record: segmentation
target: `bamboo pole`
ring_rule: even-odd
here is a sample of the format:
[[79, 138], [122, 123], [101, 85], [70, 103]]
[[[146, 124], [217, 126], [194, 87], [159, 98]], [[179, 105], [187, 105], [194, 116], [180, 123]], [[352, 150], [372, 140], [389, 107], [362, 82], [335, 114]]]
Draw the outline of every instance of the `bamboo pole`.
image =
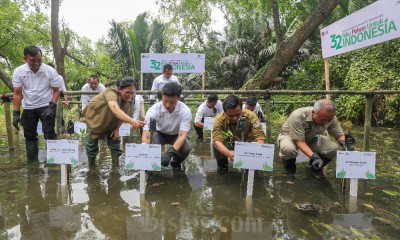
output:
[[265, 112], [266, 130], [266, 143], [272, 143], [271, 137], [272, 133], [272, 127], [271, 110], [271, 101], [270, 99], [266, 99], [265, 102]]
[[[205, 89], [205, 73], [203, 73], [202, 76], [202, 91], [206, 90]], [[202, 93], [202, 99], [204, 99], [204, 93]]]
[[9, 150], [13, 150], [14, 148], [13, 136], [12, 129], [11, 119], [10, 106], [10, 102], [4, 102], [4, 109], [5, 115], [6, 129], [7, 133], [8, 143]]
[[62, 103], [62, 101], [60, 97], [57, 102], [56, 115], [56, 123], [55, 121], [56, 133], [59, 138], [60, 136], [61, 120]]
[[[327, 58], [324, 59], [325, 71], [325, 79], [326, 87], [326, 91], [329, 91], [330, 89], [329, 71], [329, 59]], [[326, 94], [326, 99], [330, 100], [330, 95], [328, 94]]]

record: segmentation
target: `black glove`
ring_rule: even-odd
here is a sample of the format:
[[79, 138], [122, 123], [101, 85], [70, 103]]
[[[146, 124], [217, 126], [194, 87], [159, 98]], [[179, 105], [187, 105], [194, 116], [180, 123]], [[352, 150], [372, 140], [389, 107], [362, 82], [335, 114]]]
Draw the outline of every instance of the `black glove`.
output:
[[55, 103], [51, 102], [50, 101], [48, 108], [46, 109], [45, 110], [42, 114], [42, 116], [44, 120], [47, 119], [54, 119], [56, 115], [56, 109], [57, 105]]
[[341, 147], [341, 151], [347, 151], [347, 149], [346, 145], [345, 140], [341, 140], [340, 139], [339, 144]]
[[150, 99], [150, 106], [154, 105], [156, 101], [154, 100], [156, 99]]
[[171, 159], [171, 158], [176, 157], [178, 153], [177, 152], [172, 146], [171, 147], [170, 146], [164, 155], [161, 160], [161, 164], [163, 167], [167, 167], [168, 166]]
[[20, 115], [20, 110], [14, 110], [13, 113], [13, 123], [12, 123], [15, 128], [19, 131]]
[[309, 167], [314, 170], [321, 170], [324, 164], [323, 160], [321, 158], [318, 154], [314, 152], [312, 156], [310, 158], [309, 163]]
[[59, 91], [60, 98], [61, 96], [63, 98], [64, 97], [64, 93], [62, 89], [61, 91]]

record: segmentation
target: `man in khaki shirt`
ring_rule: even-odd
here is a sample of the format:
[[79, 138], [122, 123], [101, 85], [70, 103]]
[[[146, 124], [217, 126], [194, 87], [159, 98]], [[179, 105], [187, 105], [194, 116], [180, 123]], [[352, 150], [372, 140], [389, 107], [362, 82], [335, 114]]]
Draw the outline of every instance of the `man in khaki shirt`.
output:
[[[219, 169], [224, 170], [228, 170], [228, 158], [233, 162], [234, 154], [234, 141], [252, 142], [256, 142], [261, 144], [265, 143], [265, 136], [263, 132], [261, 123], [256, 114], [246, 109], [242, 109], [242, 101], [236, 96], [230, 94], [223, 103], [223, 108], [224, 112], [219, 113], [215, 118], [213, 128], [213, 149]], [[237, 129], [241, 119], [245, 119], [245, 123], [243, 131], [244, 140], [241, 140], [241, 131]]]
[[296, 158], [299, 148], [306, 156], [310, 157], [309, 166], [312, 170], [319, 171], [334, 158], [339, 147], [334, 141], [332, 141], [327, 137], [322, 135], [327, 131], [329, 135], [336, 139], [343, 148], [345, 145], [345, 137], [338, 120], [335, 115], [336, 111], [336, 105], [330, 100], [323, 99], [317, 101], [313, 107], [306, 107], [294, 110], [283, 126], [277, 140], [279, 148], [279, 155], [281, 158], [284, 166], [288, 172], [294, 173], [296, 170]]

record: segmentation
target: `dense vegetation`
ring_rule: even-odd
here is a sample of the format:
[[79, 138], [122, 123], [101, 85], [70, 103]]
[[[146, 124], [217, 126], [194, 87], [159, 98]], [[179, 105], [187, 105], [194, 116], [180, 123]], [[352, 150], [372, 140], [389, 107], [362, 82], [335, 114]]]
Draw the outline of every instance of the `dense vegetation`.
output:
[[[274, 56], [278, 47], [295, 33], [323, 0], [306, 0], [302, 1], [288, 0], [210, 0], [206, 1], [194, 0], [157, 0], [161, 15], [154, 16], [144, 12], [131, 22], [121, 22], [111, 21], [108, 37], [94, 43], [89, 39], [79, 36], [65, 23], [60, 24], [60, 41], [64, 44], [68, 38], [68, 46], [65, 58], [65, 78], [68, 89], [79, 90], [89, 74], [98, 74], [103, 82], [129, 75], [140, 78], [140, 61], [139, 54], [143, 52], [201, 52], [206, 54], [206, 89], [240, 89], [245, 85], [259, 87], [259, 84], [248, 85], [257, 81], [257, 77]], [[39, 45], [45, 52], [45, 61], [53, 61], [52, 32], [50, 26], [51, 19], [43, 13], [42, 9], [51, 6], [51, 0], [1, 0], [0, 5], [0, 77], [3, 82], [10, 81], [13, 70], [23, 62], [21, 54], [23, 48], [29, 44]], [[400, 40], [393, 40], [388, 42], [331, 58], [330, 63], [331, 89], [367, 90], [376, 89], [399, 89], [400, 77]], [[308, 38], [274, 83], [267, 87], [273, 89], [324, 89], [324, 66], [320, 48], [319, 28], [307, 37]], [[389, 126], [400, 126], [400, 96], [375, 96], [373, 115], [374, 124]], [[339, 117], [358, 123], [363, 123], [364, 107], [363, 96], [350, 96], [333, 96], [334, 100], [339, 103]], [[336, 8], [322, 23], [320, 28], [328, 25], [374, 2], [373, 0], [341, 0]], [[185, 89], [200, 89], [201, 76], [197, 74], [188, 74], [180, 76]], [[226, 23], [225, 29], [219, 31], [213, 30], [211, 14], [217, 9], [223, 13]], [[275, 100], [314, 100], [322, 96], [273, 96]], [[273, 109], [280, 114], [288, 114], [295, 106], [279, 106]], [[144, 74], [144, 89], [149, 89], [154, 74]], [[4, 83], [1, 87], [2, 93], [10, 91]]]

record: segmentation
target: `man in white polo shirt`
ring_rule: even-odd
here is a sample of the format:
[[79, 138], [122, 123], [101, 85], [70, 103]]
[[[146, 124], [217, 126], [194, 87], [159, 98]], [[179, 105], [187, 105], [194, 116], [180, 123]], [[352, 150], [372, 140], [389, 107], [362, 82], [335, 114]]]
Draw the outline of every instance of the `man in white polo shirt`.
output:
[[251, 96], [247, 98], [245, 104], [243, 104], [243, 109], [247, 109], [254, 112], [258, 117], [261, 120], [259, 121], [264, 121], [264, 119], [263, 112], [259, 103], [258, 102], [256, 97], [252, 96]]
[[171, 167], [180, 167], [180, 165], [190, 153], [191, 147], [190, 143], [187, 138], [189, 133], [192, 116], [189, 108], [183, 103], [179, 101], [179, 99], [182, 89], [180, 85], [174, 82], [166, 83], [162, 91], [162, 101], [155, 104], [148, 110], [145, 116], [145, 125], [143, 128], [142, 143], [151, 143], [150, 126], [151, 119], [156, 120], [156, 131], [153, 137], [153, 143], [162, 145], [167, 144], [171, 144], [171, 145], [163, 156], [161, 162], [162, 166], [167, 167], [171, 161]]
[[[173, 74], [173, 69], [172, 65], [168, 64], [167, 64], [163, 66], [163, 74], [160, 75], [154, 79], [151, 89], [151, 91], [158, 91], [162, 90], [165, 84], [170, 82], [174, 82], [180, 85], [179, 79], [174, 75]], [[150, 105], [153, 105], [156, 101], [156, 96], [154, 95], [150, 95]]]
[[[32, 163], [38, 160], [38, 140], [37, 127], [39, 119], [41, 120], [45, 139], [57, 139], [57, 135], [54, 130], [56, 113], [56, 106], [59, 96], [59, 80], [58, 73], [51, 67], [42, 63], [42, 50], [35, 46], [29, 46], [24, 49], [24, 59], [26, 63], [16, 68], [13, 74], [13, 85], [14, 89], [13, 98], [13, 125], [19, 131], [19, 123], [23, 126], [28, 163]], [[22, 117], [20, 111], [21, 102], [23, 109]]]
[[[88, 82], [82, 87], [81, 91], [101, 91], [105, 90], [105, 86], [101, 83], [100, 84], [99, 79], [97, 75], [91, 75], [90, 77], [89, 75]], [[81, 95], [82, 111], [87, 106], [89, 102], [95, 95]]]
[[223, 112], [222, 102], [219, 100], [217, 95], [213, 94], [209, 95], [206, 101], [200, 105], [196, 113], [194, 123], [194, 127], [199, 139], [203, 139], [204, 118], [207, 117], [215, 117], [218, 113]]

